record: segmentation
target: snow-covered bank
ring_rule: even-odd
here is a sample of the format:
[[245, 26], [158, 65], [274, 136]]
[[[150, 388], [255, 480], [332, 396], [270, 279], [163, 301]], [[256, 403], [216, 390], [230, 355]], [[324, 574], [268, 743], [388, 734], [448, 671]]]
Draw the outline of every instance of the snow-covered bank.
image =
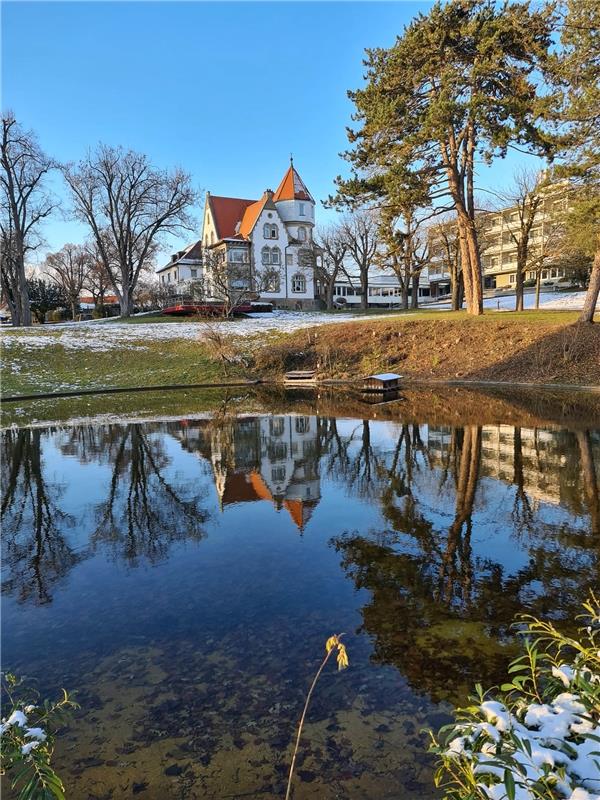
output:
[[[559, 293], [554, 291], [540, 293], [540, 310], [579, 310], [583, 308], [586, 292], [584, 291]], [[483, 305], [485, 309], [494, 310], [515, 310], [515, 296], [513, 292], [504, 296], [483, 299]], [[535, 293], [525, 293], [524, 298], [524, 309], [529, 310], [535, 309]], [[450, 303], [435, 303], [425, 307], [435, 310], [444, 311], [450, 310]]]
[[[28, 348], [37, 349], [58, 343], [68, 350], [87, 350], [102, 351], [124, 347], [142, 349], [146, 341], [184, 340], [198, 340], [203, 337], [205, 330], [201, 322], [186, 322], [134, 324], [115, 322], [100, 326], [85, 323], [67, 324], [59, 327], [12, 330], [2, 330], [2, 345], [8, 347], [15, 342]], [[303, 312], [275, 311], [269, 314], [255, 314], [245, 318], [235, 319], [220, 323], [212, 321], [210, 326], [219, 325], [224, 332], [240, 336], [247, 336], [269, 331], [290, 332], [309, 327], [364, 319], [364, 314], [334, 314]]]

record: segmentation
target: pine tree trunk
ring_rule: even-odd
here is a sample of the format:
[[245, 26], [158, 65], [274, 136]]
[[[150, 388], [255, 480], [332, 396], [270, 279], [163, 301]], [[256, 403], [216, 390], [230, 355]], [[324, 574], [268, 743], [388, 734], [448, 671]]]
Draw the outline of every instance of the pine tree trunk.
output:
[[588, 287], [582, 312], [579, 318], [579, 322], [585, 322], [592, 323], [595, 312], [599, 294], [600, 294], [600, 248], [595, 255], [594, 261]]
[[459, 215], [457, 221], [460, 255], [462, 270], [464, 295], [466, 300], [467, 310], [471, 314], [472, 287], [471, 280], [472, 275], [470, 267], [470, 256], [469, 247], [467, 242], [466, 229], [466, 219]]
[[467, 308], [469, 313], [473, 315], [481, 315], [483, 312], [483, 298], [482, 275], [481, 263], [476, 231], [474, 221], [469, 219], [466, 228], [466, 233], [469, 256], [470, 286], [470, 301], [467, 294]]

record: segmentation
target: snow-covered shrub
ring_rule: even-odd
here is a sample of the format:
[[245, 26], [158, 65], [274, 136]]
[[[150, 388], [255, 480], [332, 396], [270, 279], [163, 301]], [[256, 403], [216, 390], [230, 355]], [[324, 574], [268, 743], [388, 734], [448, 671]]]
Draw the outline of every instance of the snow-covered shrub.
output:
[[454, 800], [600, 800], [600, 604], [594, 595], [584, 605], [583, 624], [576, 637], [565, 636], [552, 623], [525, 616], [520, 619], [520, 633], [524, 635], [525, 653], [509, 666], [509, 682], [485, 693], [478, 685], [470, 706], [456, 711], [456, 722], [443, 727], [437, 735], [432, 734], [432, 751], [439, 755], [439, 767], [435, 776], [436, 785], [444, 788], [446, 798]]
[[40, 701], [35, 691], [26, 688], [14, 675], [7, 673], [2, 679], [2, 719], [0, 723], [1, 774], [6, 774], [18, 800], [64, 800], [65, 796], [63, 783], [51, 766], [56, 728], [63, 722], [66, 712], [76, 706], [64, 689], [62, 698], [56, 702]]

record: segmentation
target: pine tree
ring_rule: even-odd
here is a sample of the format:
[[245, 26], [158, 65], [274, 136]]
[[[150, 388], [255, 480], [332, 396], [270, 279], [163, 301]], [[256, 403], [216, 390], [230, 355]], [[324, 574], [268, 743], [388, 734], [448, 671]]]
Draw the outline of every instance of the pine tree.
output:
[[528, 3], [496, 3], [491, 0], [452, 0], [445, 4], [437, 2], [428, 14], [418, 14], [390, 49], [368, 49], [365, 63], [367, 86], [348, 93], [356, 107], [355, 119], [361, 125], [347, 134], [353, 147], [346, 155], [353, 167], [354, 175], [348, 182], [338, 178], [339, 196], [357, 196], [365, 189], [384, 197], [392, 205], [408, 191], [427, 194], [429, 204], [449, 196], [456, 211], [467, 308], [472, 315], [482, 313], [481, 261], [475, 222], [475, 160], [505, 156], [509, 147], [525, 148], [540, 155], [551, 155], [554, 141], [543, 124], [553, 110], [554, 98], [539, 91], [537, 70], [545, 66], [551, 42], [553, 11], [549, 6], [532, 12]]

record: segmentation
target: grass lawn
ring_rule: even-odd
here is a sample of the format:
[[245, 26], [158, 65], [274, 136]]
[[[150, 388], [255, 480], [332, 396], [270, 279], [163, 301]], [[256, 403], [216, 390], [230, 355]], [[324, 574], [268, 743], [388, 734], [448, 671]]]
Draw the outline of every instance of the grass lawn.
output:
[[[16, 342], [4, 349], [2, 363], [2, 395], [39, 393], [77, 389], [120, 387], [155, 386], [179, 383], [197, 383], [223, 380], [223, 371], [219, 363], [209, 358], [204, 347], [196, 341], [176, 340], [166, 341], [147, 341], [138, 349], [125, 346], [104, 351], [67, 349], [59, 344], [49, 344], [42, 348], [28, 348], [24, 343]], [[231, 371], [226, 379], [232, 380], [236, 377]]]
[[[349, 319], [345, 312], [339, 312], [339, 323], [286, 332], [273, 330], [239, 338], [235, 346], [245, 353], [248, 370], [240, 366], [225, 373], [220, 362], [212, 356], [208, 345], [198, 339], [175, 336], [161, 339], [143, 335], [145, 324], [189, 322], [195, 318], [172, 318], [150, 315], [126, 320], [135, 327], [135, 335], [119, 341], [117, 328], [113, 339], [109, 334], [111, 323], [102, 324], [102, 336], [95, 337], [90, 326], [81, 336], [71, 327], [70, 333], [78, 347], [66, 347], [59, 341], [64, 325], [7, 334], [11, 342], [3, 348], [1, 376], [3, 396], [98, 388], [152, 386], [231, 380], [259, 375], [279, 375], [286, 369], [326, 364], [327, 375], [354, 377], [374, 369], [393, 368], [411, 377], [441, 380], [482, 376], [491, 381], [497, 372], [500, 380], [554, 381], [577, 384], [598, 383], [597, 349], [600, 326], [594, 325], [580, 335], [571, 327], [578, 317], [577, 311], [535, 311], [492, 313], [473, 318], [465, 312], [422, 311], [364, 315], [364, 319]], [[40, 334], [47, 339], [45, 346], [34, 346]], [[517, 357], [526, 351], [529, 358], [517, 362]]]

